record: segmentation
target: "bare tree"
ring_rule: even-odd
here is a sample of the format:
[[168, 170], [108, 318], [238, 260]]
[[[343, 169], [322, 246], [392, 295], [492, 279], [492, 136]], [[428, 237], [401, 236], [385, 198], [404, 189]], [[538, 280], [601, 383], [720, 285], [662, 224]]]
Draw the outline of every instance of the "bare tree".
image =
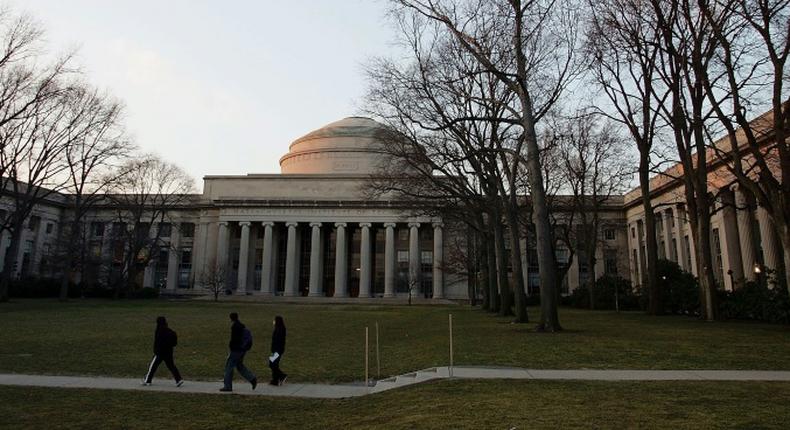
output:
[[211, 263], [199, 274], [199, 283], [207, 290], [212, 293], [214, 297], [214, 301], [218, 301], [218, 296], [226, 290], [228, 274], [226, 267], [224, 266]]
[[60, 301], [66, 300], [68, 296], [68, 288], [74, 272], [85, 265], [87, 244], [84, 240], [83, 227], [85, 215], [103, 198], [103, 193], [112, 187], [126, 173], [119, 165], [132, 149], [130, 142], [126, 138], [121, 124], [122, 112], [121, 104], [107, 96], [85, 86], [74, 88], [69, 97], [70, 115], [75, 117], [70, 133], [73, 138], [63, 153], [66, 163], [65, 175], [68, 180], [61, 190], [69, 196], [70, 222], [63, 235], [62, 258], [62, 277], [60, 293]]
[[[494, 259], [495, 269], [485, 264], [485, 277], [493, 288], [486, 288], [484, 303], [488, 309], [510, 315], [509, 290], [502, 223], [503, 201], [500, 197], [501, 168], [493, 141], [512, 140], [510, 127], [501, 107], [508, 102], [508, 90], [489, 74], [482, 71], [476, 61], [451, 38], [439, 33], [424, 34], [435, 24], [420, 17], [398, 14], [404, 44], [409, 48], [414, 62], [405, 65], [387, 60], [379, 60], [369, 67], [370, 92], [367, 98], [369, 112], [380, 118], [395, 131], [382, 149], [390, 156], [379, 174], [373, 177], [371, 189], [378, 193], [392, 193], [402, 200], [417, 200], [430, 203], [429, 207], [444, 218], [455, 219], [465, 223], [480, 235], [490, 234], [496, 246], [490, 250], [485, 247], [485, 253], [502, 257]], [[526, 308], [517, 305], [518, 320], [526, 321]], [[500, 296], [505, 306], [499, 306]]]
[[122, 256], [120, 279], [115, 286], [115, 297], [119, 297], [123, 289], [132, 289], [142, 268], [149, 264], [156, 252], [166, 245], [162, 239], [163, 225], [170, 222], [174, 212], [187, 206], [190, 201], [190, 194], [194, 192], [194, 181], [180, 168], [153, 155], [146, 155], [138, 159], [127, 162], [122, 168], [125, 173], [110, 189], [111, 193], [106, 195], [108, 205], [115, 211], [117, 224], [119, 228], [116, 234], [116, 246]]
[[656, 71], [660, 47], [661, 35], [658, 29], [652, 5], [638, 0], [614, 0], [603, 2], [590, 1], [590, 25], [586, 39], [586, 49], [593, 78], [610, 104], [606, 109], [598, 109], [600, 113], [621, 124], [627, 129], [639, 152], [639, 163], [638, 172], [645, 227], [647, 263], [645, 283], [649, 292], [648, 314], [663, 314], [663, 301], [656, 270], [658, 260], [657, 243], [655, 232], [655, 216], [650, 194], [650, 176], [655, 160], [652, 160], [658, 117], [657, 108], [668, 97], [666, 92], [662, 94], [655, 88], [660, 82]]
[[7, 301], [9, 281], [16, 266], [23, 225], [35, 206], [62, 187], [65, 164], [63, 154], [71, 139], [69, 132], [72, 126], [68, 108], [69, 77], [72, 73], [67, 67], [69, 60], [68, 56], [47, 65], [44, 59], [42, 43], [42, 30], [30, 17], [17, 15], [4, 8], [0, 14], [0, 194], [11, 206], [8, 216], [0, 220], [0, 231], [7, 231], [11, 238], [0, 280], [0, 301]]
[[[726, 131], [729, 142], [728, 148], [714, 148], [717, 159], [721, 160], [740, 186], [752, 194], [770, 216], [783, 245], [785, 271], [790, 270], [790, 210], [790, 164], [790, 145], [787, 140], [787, 132], [790, 122], [790, 106], [787, 89], [787, 61], [790, 54], [790, 0], [717, 0], [700, 2], [699, 6], [706, 19], [711, 23], [710, 30], [720, 47], [717, 58], [723, 77], [720, 83], [713, 79], [706, 81], [708, 96], [717, 118]], [[765, 106], [769, 106], [769, 113], [755, 120], [751, 118]], [[722, 91], [729, 97], [716, 97]]]
[[597, 259], [596, 252], [603, 236], [603, 221], [601, 217], [605, 205], [616, 195], [622, 194], [627, 184], [627, 179], [631, 172], [629, 167], [630, 161], [627, 156], [626, 143], [618, 133], [612, 122], [602, 121], [596, 116], [583, 112], [579, 113], [558, 125], [556, 132], [560, 133], [557, 152], [561, 161], [560, 175], [570, 192], [570, 210], [578, 221], [570, 228], [575, 231], [576, 249], [582, 252], [588, 272], [587, 287], [589, 291], [590, 308], [594, 309], [593, 289], [597, 276], [595, 271]]
[[[551, 229], [539, 155], [540, 150], [536, 129], [539, 121], [558, 99], [575, 74], [574, 56], [576, 41], [577, 18], [575, 10], [561, 1], [484, 0], [459, 2], [418, 0], [397, 0], [396, 4], [438, 23], [474, 58], [487, 73], [491, 73], [515, 95], [515, 108], [511, 111], [521, 129], [521, 142], [517, 150], [524, 150], [531, 193], [538, 246], [538, 258], [541, 280], [541, 320], [538, 327], [540, 331], [561, 331], [557, 309], [556, 272], [551, 237]], [[515, 164], [511, 170], [518, 169]]]

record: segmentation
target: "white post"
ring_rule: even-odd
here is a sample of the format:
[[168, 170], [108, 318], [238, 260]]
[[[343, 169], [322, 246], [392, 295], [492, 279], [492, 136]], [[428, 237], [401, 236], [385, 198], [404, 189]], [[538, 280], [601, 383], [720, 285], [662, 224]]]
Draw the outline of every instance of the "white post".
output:
[[449, 373], [449, 377], [453, 377], [453, 335], [452, 318], [452, 314], [449, 314], [449, 346], [450, 360]]
[[348, 297], [347, 276], [347, 266], [348, 262], [347, 257], [346, 230], [347, 223], [339, 222], [335, 223], [336, 231], [336, 241], [335, 278], [334, 276], [335, 284], [334, 297]]
[[308, 296], [322, 296], [321, 283], [321, 229], [322, 224], [319, 222], [310, 222], [311, 232], [310, 268], [309, 291]]
[[375, 323], [376, 335], [376, 349], [377, 371], [377, 379], [380, 379], [380, 356], [379, 351], [380, 353], [379, 346], [379, 327], [378, 322]]
[[365, 383], [366, 387], [369, 387], [369, 356], [368, 358], [369, 352], [369, 328], [365, 326]]

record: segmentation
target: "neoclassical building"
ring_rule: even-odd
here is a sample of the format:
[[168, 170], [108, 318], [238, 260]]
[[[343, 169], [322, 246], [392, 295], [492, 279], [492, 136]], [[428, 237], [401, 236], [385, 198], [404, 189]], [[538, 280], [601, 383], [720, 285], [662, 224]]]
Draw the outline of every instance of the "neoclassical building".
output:
[[[206, 275], [220, 267], [227, 288], [236, 294], [329, 297], [391, 297], [413, 295], [428, 298], [467, 299], [469, 294], [467, 275], [451, 270], [447, 257], [463, 245], [465, 232], [436, 218], [422, 215], [418, 202], [405, 202], [365, 192], [383, 157], [381, 135], [386, 128], [369, 118], [351, 117], [326, 125], [294, 141], [280, 161], [281, 173], [209, 176], [203, 178], [203, 194], [189, 195], [154, 228], [158, 244], [137, 283], [172, 293], [201, 293]], [[721, 192], [712, 226], [715, 278], [728, 290], [756, 277], [754, 267], [781, 269], [781, 248], [764, 210], [755, 206], [752, 198], [715, 173], [721, 169], [715, 167], [710, 187]], [[646, 264], [644, 216], [637, 189], [623, 196], [613, 196], [603, 209], [601, 238], [596, 254], [595, 274], [629, 275], [634, 286], [642, 285]], [[652, 179], [651, 196], [657, 217], [656, 231], [660, 257], [675, 261], [684, 269], [697, 275], [693, 241], [685, 213], [678, 165]], [[36, 207], [25, 229], [14, 272], [17, 277], [55, 276], [53, 261], [62, 226], [68, 218], [68, 195], [55, 194]], [[122, 263], [123, 248], [117, 246], [118, 233], [130, 228], [118, 219], [113, 205], [99, 205], [86, 217], [85, 242], [95, 262], [94, 269], [83, 271], [84, 281], [109, 284]], [[566, 295], [585, 282], [593, 271], [579, 252], [570, 263], [560, 291]], [[521, 239], [523, 277], [528, 290], [538, 286], [539, 276], [534, 241]], [[568, 264], [568, 249], [557, 248], [557, 263]], [[0, 216], [11, 209], [6, 200], [0, 198]], [[8, 249], [8, 233], [0, 236], [0, 250]], [[0, 267], [4, 266], [7, 252], [0, 252]]]

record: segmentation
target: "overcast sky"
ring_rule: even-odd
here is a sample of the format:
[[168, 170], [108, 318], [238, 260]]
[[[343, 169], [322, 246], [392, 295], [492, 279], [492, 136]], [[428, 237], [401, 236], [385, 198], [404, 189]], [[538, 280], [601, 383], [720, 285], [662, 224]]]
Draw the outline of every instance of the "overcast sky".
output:
[[9, 0], [11, 8], [32, 14], [44, 26], [49, 47], [55, 51], [78, 50], [77, 63], [81, 65], [91, 82], [108, 90], [126, 104], [128, 130], [142, 150], [155, 152], [185, 168], [196, 179], [211, 174], [279, 173], [279, 160], [293, 140], [325, 124], [355, 114], [365, 87], [362, 66], [368, 58], [388, 50], [394, 35], [384, 16], [386, 3], [376, 0], [201, 1], [173, 0]]

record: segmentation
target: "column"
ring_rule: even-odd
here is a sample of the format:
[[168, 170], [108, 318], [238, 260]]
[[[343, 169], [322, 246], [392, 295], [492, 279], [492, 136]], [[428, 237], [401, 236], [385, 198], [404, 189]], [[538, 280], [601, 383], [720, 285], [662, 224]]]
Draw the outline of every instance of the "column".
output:
[[444, 298], [443, 290], [444, 292], [443, 269], [442, 267], [443, 263], [443, 225], [440, 223], [434, 223], [433, 252], [433, 299], [440, 299]]
[[334, 297], [347, 297], [348, 293], [347, 280], [347, 256], [346, 233], [346, 223], [335, 223], [336, 231], [336, 250], [335, 273], [334, 283], [335, 283]]
[[143, 285], [144, 288], [154, 288], [155, 278], [155, 270], [156, 260], [152, 258], [149, 261], [144, 270]]
[[736, 186], [735, 191], [735, 202], [737, 218], [739, 239], [743, 269], [743, 273], [746, 281], [756, 281], [757, 277], [754, 271], [754, 267], [757, 262], [757, 256], [753, 234], [753, 227], [754, 223], [752, 210], [747, 199], [744, 189]]
[[690, 272], [692, 268], [687, 267], [688, 255], [686, 251], [684, 235], [685, 237], [685, 232], [682, 226], [685, 225], [685, 213], [682, 206], [678, 205], [675, 209], [675, 233], [678, 249], [678, 263], [683, 270]]
[[297, 266], [296, 243], [296, 228], [298, 224], [297, 222], [287, 222], [286, 226], [288, 229], [287, 244], [286, 267], [284, 292], [284, 296], [292, 297], [298, 295], [297, 286], [298, 279]]
[[371, 252], [372, 251], [371, 244], [370, 229], [372, 225], [371, 223], [360, 223], [361, 231], [360, 260], [360, 282], [359, 297], [371, 297], [371, 291], [372, 259]]
[[168, 256], [168, 262], [166, 286], [166, 290], [176, 290], [178, 285], [179, 250], [180, 242], [180, 224], [173, 223], [171, 226], [170, 240], [170, 244]]
[[663, 212], [663, 227], [665, 246], [665, 259], [673, 261], [673, 256], [676, 256], [678, 254], [672, 252], [672, 233], [671, 226], [673, 223], [672, 214], [672, 210], [671, 208]]
[[310, 263], [309, 295], [311, 297], [323, 295], [321, 283], [322, 276], [321, 269], [321, 222], [312, 222], [310, 225], [312, 232], [311, 240]]
[[394, 229], [397, 224], [390, 222], [388, 223], [384, 223], [385, 231], [385, 281], [384, 279], [385, 287], [384, 297], [395, 297], [395, 246]]
[[240, 294], [246, 294], [249, 263], [250, 233], [250, 227], [251, 223], [247, 221], [239, 222], [241, 229], [240, 251], [237, 284], [237, 292]]
[[228, 221], [220, 221], [218, 224], [219, 227], [217, 243], [216, 264], [217, 268], [221, 268], [227, 272], [229, 270], [227, 266], [228, 260], [229, 236]]
[[722, 210], [724, 233], [724, 242], [722, 245], [722, 252], [726, 251], [726, 255], [727, 269], [725, 275], [731, 275], [726, 277], [724, 281], [725, 285], [734, 281], [734, 285], [730, 285], [730, 289], [733, 290], [743, 285], [744, 275], [743, 270], [743, 266], [735, 205], [735, 201], [732, 190], [723, 190], [722, 196], [723, 206]]
[[264, 240], [262, 256], [261, 290], [261, 295], [272, 295], [273, 291], [272, 284], [273, 268], [274, 264], [272, 256], [273, 246], [273, 229], [274, 223], [269, 221], [261, 223], [264, 229]]
[[767, 211], [761, 206], [757, 209], [757, 216], [760, 228], [761, 241], [763, 252], [764, 266], [772, 270], [777, 271], [780, 265], [779, 262], [777, 242], [774, 225]]
[[410, 229], [409, 244], [409, 286], [412, 296], [415, 296], [419, 291], [420, 266], [419, 245], [419, 228], [420, 224], [416, 222], [412, 222], [408, 224]]

